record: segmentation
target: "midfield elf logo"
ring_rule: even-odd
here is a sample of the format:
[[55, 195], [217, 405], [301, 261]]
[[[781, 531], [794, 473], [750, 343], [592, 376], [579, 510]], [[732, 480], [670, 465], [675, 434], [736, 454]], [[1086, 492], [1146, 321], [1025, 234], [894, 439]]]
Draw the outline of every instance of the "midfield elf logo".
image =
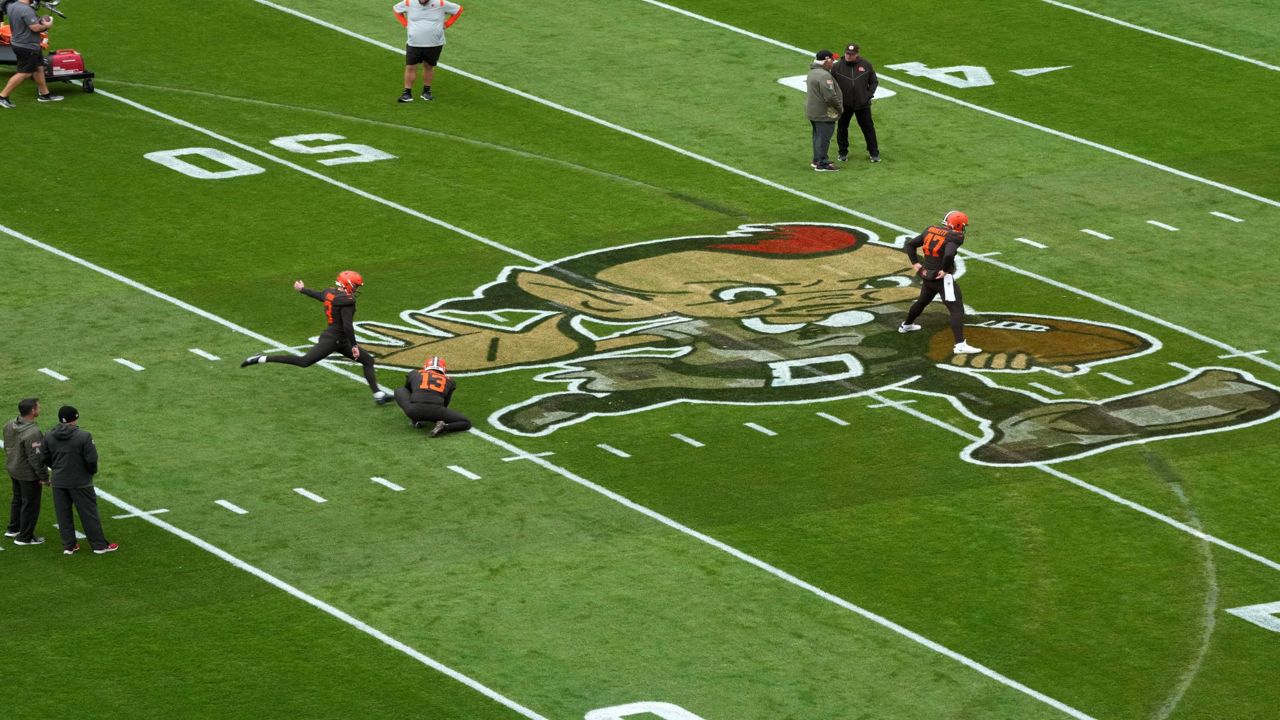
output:
[[1088, 375], [1096, 366], [1138, 357], [1161, 348], [1156, 337], [1127, 328], [1086, 320], [1029, 314], [970, 311], [966, 337], [986, 352], [955, 356], [950, 331], [942, 326], [928, 339], [895, 331], [918, 292], [906, 255], [867, 230], [842, 224], [749, 224], [722, 235], [671, 238], [597, 250], [530, 267], [509, 267], [469, 297], [448, 299], [402, 314], [402, 324], [358, 322], [363, 346], [377, 353], [379, 364], [412, 369], [431, 356], [447, 357], [456, 376], [541, 370], [534, 379], [548, 390], [493, 412], [491, 424], [516, 435], [543, 436], [595, 417], [629, 414], [681, 403], [760, 405], [822, 402], [889, 390], [941, 396], [979, 424], [982, 436], [962, 451], [964, 459], [978, 464], [1015, 465], [1062, 461], [1133, 443], [1225, 430], [1268, 420], [1280, 411], [1280, 390], [1232, 368], [1197, 368], [1176, 381], [1105, 398], [1052, 399], [1000, 380], [1025, 375], [1062, 378]]

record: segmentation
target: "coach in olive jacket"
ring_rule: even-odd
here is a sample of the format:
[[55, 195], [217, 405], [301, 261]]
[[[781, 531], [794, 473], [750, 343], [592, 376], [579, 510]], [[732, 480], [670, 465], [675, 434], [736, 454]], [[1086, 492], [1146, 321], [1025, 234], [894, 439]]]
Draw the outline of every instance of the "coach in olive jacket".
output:
[[35, 537], [34, 532], [41, 505], [41, 484], [48, 484], [48, 474], [42, 452], [43, 435], [35, 421], [41, 409], [37, 398], [25, 398], [18, 403], [19, 416], [4, 425], [3, 438], [6, 456], [6, 469], [13, 482], [13, 501], [6, 536], [15, 538], [16, 545], [34, 545], [42, 543], [44, 538]]
[[105, 539], [98, 513], [96, 493], [93, 486], [93, 477], [98, 471], [98, 453], [91, 434], [78, 427], [78, 411], [72, 406], [63, 406], [58, 412], [59, 422], [45, 437], [45, 459], [52, 472], [52, 488], [55, 511], [64, 548], [64, 554], [72, 554], [80, 548], [76, 542], [72, 509], [73, 504], [78, 513], [84, 533], [88, 538], [95, 553], [100, 554], [117, 549]]

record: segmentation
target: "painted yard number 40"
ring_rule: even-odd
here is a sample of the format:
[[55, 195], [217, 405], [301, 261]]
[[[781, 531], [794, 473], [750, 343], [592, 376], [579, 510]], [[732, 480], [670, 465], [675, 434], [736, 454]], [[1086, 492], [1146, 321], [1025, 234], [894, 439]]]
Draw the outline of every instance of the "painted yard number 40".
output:
[[[259, 174], [265, 172], [264, 168], [220, 150], [206, 147], [193, 147], [147, 153], [144, 157], [189, 177], [205, 180], [217, 180]], [[315, 133], [280, 137], [270, 140], [270, 144], [293, 153], [311, 155], [343, 155], [317, 160], [320, 164], [328, 166], [396, 159], [394, 155], [366, 145], [351, 143], [312, 145], [308, 143], [344, 140], [344, 136], [328, 133]], [[223, 169], [210, 169], [184, 159], [189, 157], [194, 158], [198, 157]]]

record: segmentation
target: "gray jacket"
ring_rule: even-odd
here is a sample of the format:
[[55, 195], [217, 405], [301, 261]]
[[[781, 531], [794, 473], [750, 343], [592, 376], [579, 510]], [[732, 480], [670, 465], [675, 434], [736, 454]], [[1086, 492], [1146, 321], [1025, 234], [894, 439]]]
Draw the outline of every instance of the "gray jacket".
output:
[[56, 488], [73, 488], [90, 487], [93, 483], [93, 477], [98, 471], [98, 454], [90, 433], [74, 425], [59, 423], [45, 436], [44, 449], [45, 462], [52, 470], [52, 485]]
[[829, 122], [838, 120], [843, 110], [842, 93], [831, 73], [824, 68], [822, 61], [814, 61], [810, 66], [806, 81], [807, 88], [806, 111], [809, 121]]
[[5, 424], [3, 431], [3, 438], [6, 457], [6, 470], [13, 479], [26, 482], [44, 482], [48, 480], [48, 474], [44, 461], [42, 451], [43, 436], [36, 422], [28, 422], [19, 417]]

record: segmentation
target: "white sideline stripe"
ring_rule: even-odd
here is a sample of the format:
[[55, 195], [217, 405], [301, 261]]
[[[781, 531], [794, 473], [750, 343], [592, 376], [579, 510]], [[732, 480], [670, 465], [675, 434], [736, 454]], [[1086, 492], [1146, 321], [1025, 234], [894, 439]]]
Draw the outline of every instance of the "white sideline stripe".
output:
[[628, 458], [632, 457], [630, 454], [606, 444], [601, 443], [595, 446], [621, 458]]
[[1234, 59], [1249, 63], [1274, 71], [1280, 71], [1280, 67], [1265, 62], [1190, 40], [1158, 31], [1095, 12], [1060, 2], [1056, 0], [1042, 0], [1042, 2], [1079, 13], [1142, 32], [1225, 56]]
[[133, 362], [123, 358], [116, 358], [115, 361], [120, 364], [135, 371], [141, 371], [145, 370], [145, 368]]
[[224, 499], [217, 499], [214, 503], [236, 514], [248, 514], [248, 511]]
[[1210, 214], [1217, 217], [1228, 220], [1237, 223], [1245, 222], [1240, 218], [1224, 213], [1217, 211], [1211, 211]]
[[[471, 688], [532, 720], [548, 720], [545, 717], [513, 701], [471, 678], [441, 663], [336, 607], [315, 597], [190, 533], [164, 521], [147, 515], [140, 515], [148, 522], [214, 555], [235, 567], [252, 575], [399, 651], [427, 666]], [[97, 494], [115, 505], [130, 512], [140, 513], [140, 509], [98, 488]]]
[[[1037, 469], [1074, 485], [1162, 522], [1204, 541], [1212, 543], [1255, 561], [1274, 570], [1280, 571], [1280, 563], [1204, 532], [1196, 528], [1097, 486], [1074, 477], [1050, 465], [1038, 463], [1025, 466]], [[886, 404], [971, 441], [977, 441], [982, 439], [966, 431], [901, 404], [885, 400]], [[885, 399], [873, 392], [868, 396]]]
[[328, 501], [324, 498], [303, 488], [293, 488], [294, 492], [317, 503], [324, 503]]
[[754, 422], [746, 422], [742, 424], [751, 429], [769, 436], [776, 436], [777, 433]]
[[1146, 223], [1169, 231], [1179, 231], [1179, 228], [1170, 225], [1165, 223], [1154, 220], [1148, 220]]
[[1106, 378], [1125, 385], [1134, 385], [1133, 381], [1127, 379], [1106, 371], [1100, 371], [1099, 375]]
[[[529, 100], [658, 146], [772, 188], [912, 236], [914, 232], [909, 229], [811, 194], [806, 193], [684, 149], [666, 142], [580, 111], [441, 63], [444, 69], [477, 82]], [[1061, 282], [990, 259], [999, 253], [976, 254], [961, 250], [964, 256], [985, 260], [997, 266], [1069, 291], [1163, 326], [1229, 351], [1236, 352], [1236, 348], [1189, 329]], [[259, 4], [270, 7], [342, 34], [401, 55], [404, 51], [292, 9], [281, 6], [267, 0], [253, 0]], [[789, 49], [799, 49], [742, 30], [729, 28]], [[1279, 371], [1280, 365], [1251, 356], [1254, 361]], [[685, 14], [690, 13], [650, 0], [641, 0]], [[922, 89], [918, 90], [955, 102], [966, 103]], [[332, 370], [358, 377], [342, 368], [327, 366]], [[1280, 203], [1263, 198], [1258, 199], [1280, 207]], [[1112, 239], [1102, 234], [1086, 231], [1104, 239]], [[1010, 119], [1025, 124], [1031, 124], [1014, 118]], [[694, 16], [714, 24], [715, 21]], [[1047, 132], [1059, 133], [1045, 128]], [[978, 107], [984, 112], [993, 112]]]
[[1047, 249], [1048, 246], [1038, 242], [1025, 238], [1018, 237], [1020, 238], [1015, 238], [1016, 241], [1041, 249]]
[[[451, 465], [447, 468], [471, 480], [478, 480], [482, 477], [460, 466], [455, 465]], [[528, 456], [531, 458], [534, 456]]]
[[59, 373], [48, 368], [41, 368], [37, 371], [60, 381], [65, 381], [69, 380], [69, 378]]
[[[877, 77], [881, 80], [910, 89], [932, 97], [1037, 130], [1127, 159], [1155, 169], [1252, 199], [1280, 208], [1280, 201], [1275, 200], [1137, 156], [1128, 152], [978, 105], [938, 92], [877, 73]], [[655, 0], [639, 0], [646, 3], [785, 49], [800, 53], [812, 59], [814, 52], [804, 49]], [[266, 4], [265, 0], [254, 0]]]
[[380, 477], [370, 477], [372, 482], [382, 485], [395, 491], [403, 491], [404, 487]]
[[213, 361], [219, 361], [220, 357], [198, 348], [190, 348], [190, 352], [206, 359]]
[[244, 151], [367, 199], [446, 229], [473, 240], [532, 262], [542, 262], [536, 258], [521, 251], [489, 239], [435, 217], [342, 182], [310, 169], [202, 127], [116, 94], [98, 88], [98, 93], [105, 97], [118, 101], [142, 111], [230, 145]]
[[1038, 382], [1029, 382], [1029, 386], [1035, 387], [1051, 395], [1060, 396], [1064, 394], [1063, 391], [1057, 389]]
[[126, 519], [134, 517], [139, 517], [160, 514], [169, 512], [169, 509], [155, 509], [157, 510], [148, 511], [138, 514], [133, 514], [131, 513], [112, 516], [112, 519]]
[[705, 447], [705, 444], [679, 433], [672, 433], [671, 436], [672, 437], [696, 448]]
[[[470, 433], [513, 454], [522, 456], [545, 469], [760, 569], [784, 581], [875, 623], [1004, 685], [1062, 711], [1079, 720], [1095, 720], [1089, 716], [901, 625], [821, 589], [778, 568], [588, 480], [474, 427]], [[188, 533], [155, 518], [147, 517], [147, 521], [176, 534], [279, 587], [350, 624], [533, 720], [548, 720], [500, 695], [466, 676], [460, 674], [327, 604], [309, 596]], [[258, 339], [273, 347], [280, 347], [279, 343], [208, 312], [33, 239], [0, 225], [5, 233], [115, 279], [244, 335]], [[363, 384], [364, 377], [344, 368], [321, 362], [322, 367]], [[99, 490], [107, 500], [127, 510], [133, 507]], [[452, 470], [472, 479], [481, 478], [458, 466], [448, 466]], [[246, 512], [220, 499], [219, 504], [235, 512]]]
[[849, 422], [833, 415], [823, 412], [817, 412], [816, 415], [840, 426], [850, 426]]
[[1114, 239], [1113, 237], [1097, 231], [1090, 229], [1086, 228], [1081, 230], [1082, 233], [1088, 234], [1098, 238], [1106, 240], [1110, 240]]

